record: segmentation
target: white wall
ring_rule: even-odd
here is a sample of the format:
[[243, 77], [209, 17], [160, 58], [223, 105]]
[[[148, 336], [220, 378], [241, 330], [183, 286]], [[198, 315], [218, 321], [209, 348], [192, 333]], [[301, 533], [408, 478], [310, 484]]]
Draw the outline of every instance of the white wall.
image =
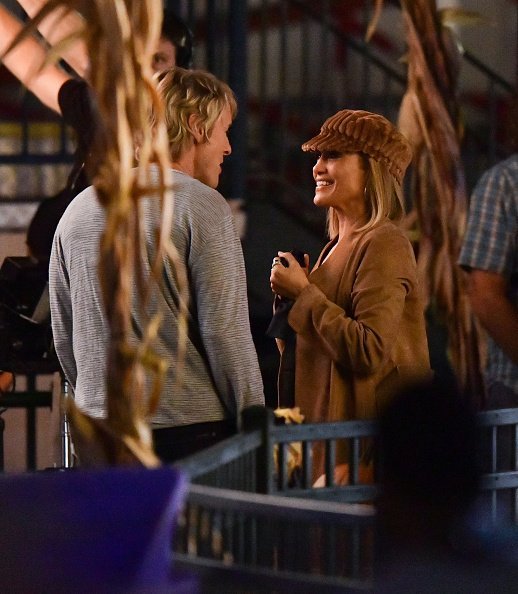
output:
[[518, 10], [518, 5], [515, 0], [437, 0], [438, 8], [457, 6], [467, 10], [477, 12], [488, 22], [477, 26], [457, 26], [458, 35], [464, 48], [477, 57], [510, 83], [517, 85], [517, 58], [518, 48], [517, 44]]

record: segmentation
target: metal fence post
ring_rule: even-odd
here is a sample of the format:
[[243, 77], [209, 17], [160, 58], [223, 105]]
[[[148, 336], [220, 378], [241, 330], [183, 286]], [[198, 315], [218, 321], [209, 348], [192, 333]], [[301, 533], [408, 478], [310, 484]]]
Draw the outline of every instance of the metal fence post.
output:
[[70, 398], [68, 381], [67, 381], [62, 374], [62, 382], [61, 423], [61, 438], [62, 460], [62, 467], [66, 469], [74, 467], [73, 458], [73, 449], [70, 429], [70, 425], [66, 409], [67, 405], [67, 400]]
[[271, 429], [274, 423], [274, 416], [272, 411], [265, 407], [257, 406], [253, 406], [244, 410], [242, 414], [242, 422], [243, 430], [247, 432], [257, 430], [261, 431], [262, 437], [262, 445], [257, 452], [256, 465], [256, 481], [257, 493], [269, 494], [273, 493], [274, 462], [273, 453], [273, 445], [271, 435]]
[[[5, 420], [0, 416], [0, 472], [4, 472], [4, 436], [5, 424]], [[0, 415], [3, 413], [3, 410], [0, 410]]]
[[236, 199], [243, 199], [245, 195], [247, 163], [246, 164], [247, 136], [248, 66], [247, 59], [247, 25], [248, 9], [246, 0], [230, 0], [228, 25], [230, 42], [228, 59], [229, 69], [228, 82], [235, 94], [239, 106], [237, 116], [230, 130], [230, 138], [233, 151], [229, 159], [231, 175], [229, 180], [230, 186], [230, 193], [229, 198]]

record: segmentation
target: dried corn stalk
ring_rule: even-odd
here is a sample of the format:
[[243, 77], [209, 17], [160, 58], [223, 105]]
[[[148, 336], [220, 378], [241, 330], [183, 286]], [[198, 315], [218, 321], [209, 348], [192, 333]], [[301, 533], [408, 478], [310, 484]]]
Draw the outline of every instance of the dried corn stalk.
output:
[[[400, 107], [399, 127], [412, 143], [414, 150], [412, 181], [412, 199], [417, 216], [418, 238], [418, 272], [425, 302], [447, 330], [449, 359], [462, 389], [480, 405], [482, 385], [480, 362], [481, 342], [477, 324], [471, 312], [462, 272], [456, 264], [464, 232], [467, 209], [467, 197], [464, 172], [460, 150], [461, 131], [456, 90], [457, 78], [460, 65], [460, 56], [449, 29], [443, 26], [434, 0], [400, 0], [407, 38], [408, 86]], [[410, 213], [409, 220], [415, 219], [414, 213]]]
[[[157, 358], [150, 347], [159, 325], [159, 317], [150, 320], [147, 333], [136, 347], [130, 345], [130, 312], [136, 286], [140, 304], [144, 306], [153, 281], [145, 282], [140, 267], [140, 231], [137, 213], [139, 199], [149, 191], [149, 164], [156, 161], [159, 167], [160, 187], [158, 192], [162, 207], [162, 223], [157, 242], [157, 256], [154, 267], [154, 277], [158, 283], [164, 254], [172, 259], [183, 295], [183, 315], [179, 329], [180, 341], [178, 357], [181, 361], [186, 327], [186, 275], [170, 239], [172, 203], [167, 188], [171, 185], [166, 128], [163, 124], [163, 107], [152, 80], [151, 59], [160, 35], [163, 3], [159, 0], [49, 0], [24, 33], [35, 28], [40, 20], [56, 10], [75, 11], [84, 18], [84, 29], [78, 32], [86, 42], [91, 66], [91, 84], [97, 96], [103, 131], [103, 158], [94, 182], [100, 201], [106, 210], [106, 228], [102, 239], [99, 272], [111, 334], [107, 370], [107, 419], [101, 422], [81, 413], [70, 400], [68, 406], [74, 431], [74, 442], [82, 464], [89, 465], [139, 463], [150, 467], [160, 464], [153, 451], [148, 418], [156, 407], [166, 363]], [[137, 138], [140, 146], [139, 167], [134, 171], [134, 146]], [[151, 394], [145, 395], [145, 379], [147, 372], [153, 375]], [[75, 43], [73, 36], [52, 49], [58, 55], [60, 47]], [[151, 130], [149, 119], [152, 108], [156, 115], [156, 126]]]

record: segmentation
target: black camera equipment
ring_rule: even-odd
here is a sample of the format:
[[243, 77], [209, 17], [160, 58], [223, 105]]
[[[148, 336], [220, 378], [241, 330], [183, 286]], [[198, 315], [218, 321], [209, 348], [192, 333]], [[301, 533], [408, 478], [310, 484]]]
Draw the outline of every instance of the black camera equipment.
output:
[[47, 370], [51, 369], [60, 370], [52, 346], [52, 337], [50, 321], [50, 311], [48, 293], [48, 263], [39, 263], [29, 257], [6, 257], [0, 268], [0, 370], [14, 372], [27, 367], [37, 368], [40, 364]]
[[[305, 252], [302, 251], [296, 248], [295, 248], [290, 251], [290, 252], [295, 258], [299, 265], [304, 268], [305, 266]], [[284, 267], [289, 267], [288, 261], [285, 257], [281, 257], [280, 259], [281, 263]]]

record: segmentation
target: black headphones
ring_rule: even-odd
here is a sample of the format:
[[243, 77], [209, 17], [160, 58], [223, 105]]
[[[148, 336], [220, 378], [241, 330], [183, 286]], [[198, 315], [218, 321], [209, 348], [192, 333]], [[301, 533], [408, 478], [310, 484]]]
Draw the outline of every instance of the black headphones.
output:
[[192, 64], [193, 42], [193, 34], [189, 28], [183, 20], [170, 10], [166, 9], [163, 14], [162, 32], [162, 36], [169, 40], [176, 48], [176, 65], [184, 68], [190, 68]]

